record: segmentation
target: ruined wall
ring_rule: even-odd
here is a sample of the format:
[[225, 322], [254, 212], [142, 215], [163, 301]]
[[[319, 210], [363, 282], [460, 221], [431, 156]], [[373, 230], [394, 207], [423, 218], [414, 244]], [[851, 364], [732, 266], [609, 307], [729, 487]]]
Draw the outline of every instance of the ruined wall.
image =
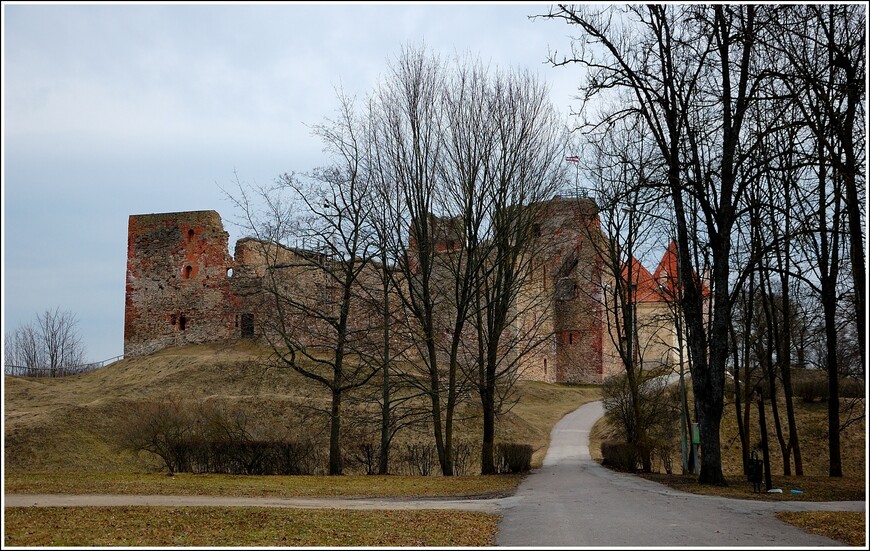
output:
[[541, 349], [527, 375], [551, 382], [600, 383], [605, 372], [603, 349], [602, 318], [603, 314], [600, 278], [600, 261], [592, 240], [601, 238], [596, 205], [591, 199], [571, 197], [557, 197], [540, 205], [539, 224], [534, 228], [542, 243], [540, 261], [537, 265], [538, 277], [533, 279], [533, 285], [542, 286], [546, 300], [534, 315], [544, 317], [552, 333], [552, 342]]
[[[280, 339], [282, 331], [298, 342], [312, 346], [329, 345], [331, 327], [299, 316], [300, 307], [285, 310], [298, 312], [278, 319], [273, 288], [284, 298], [320, 310], [339, 303], [338, 286], [327, 278], [318, 263], [329, 259], [312, 251], [296, 250], [250, 238], [241, 239], [235, 244], [234, 258], [228, 254], [228, 236], [215, 210], [130, 216], [129, 223], [124, 355], [145, 355], [169, 346], [244, 338]], [[517, 296], [514, 312], [518, 314], [510, 331], [515, 335], [530, 335], [526, 341], [513, 341], [505, 354], [518, 354], [535, 344], [534, 353], [524, 355], [519, 368], [520, 379], [576, 383], [599, 383], [608, 376], [622, 371], [608, 332], [604, 316], [601, 261], [593, 240], [602, 239], [595, 202], [584, 198], [557, 197], [537, 205], [539, 222], [534, 229], [537, 239], [526, 283]], [[370, 263], [359, 276], [359, 292], [354, 295], [350, 319], [352, 346], [372, 347], [371, 354], [382, 344], [362, 342], [368, 330], [384, 326], [378, 265]], [[450, 219], [438, 219], [436, 249], [440, 262], [460, 251], [461, 241]], [[649, 326], [649, 339], [654, 360], [663, 361], [673, 336], [666, 323]], [[407, 343], [398, 342], [408, 334], [402, 327], [398, 297], [392, 297], [394, 331], [391, 340], [396, 350], [407, 348]], [[652, 303], [642, 308], [647, 319], [660, 317], [661, 307]], [[468, 353], [477, 353], [469, 328]], [[435, 276], [435, 284], [445, 286], [445, 297], [450, 286]], [[437, 271], [441, 277], [454, 273], [443, 268]]]
[[233, 266], [227, 251], [228, 234], [224, 231], [220, 216], [214, 211], [135, 215], [129, 216], [125, 314], [124, 355], [143, 355], [174, 345], [207, 342], [231, 338], [236, 333], [235, 299], [230, 288], [228, 272]]

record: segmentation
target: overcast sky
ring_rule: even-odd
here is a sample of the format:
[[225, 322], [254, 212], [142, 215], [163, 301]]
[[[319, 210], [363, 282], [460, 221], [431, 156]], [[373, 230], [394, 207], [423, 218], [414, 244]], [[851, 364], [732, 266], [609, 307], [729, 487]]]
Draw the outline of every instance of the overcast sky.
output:
[[334, 87], [340, 84], [348, 92], [363, 95], [370, 91], [403, 45], [425, 43], [430, 50], [443, 56], [467, 52], [502, 68], [529, 68], [550, 84], [552, 101], [567, 118], [579, 80], [579, 67], [553, 68], [544, 63], [550, 46], [563, 52], [570, 46], [569, 27], [554, 21], [530, 21], [527, 16], [545, 12], [549, 4], [350, 4], [176, 5], [138, 4], [102, 5], [51, 5], [3, 3], [3, 232], [3, 328], [5, 332], [33, 319], [36, 313], [56, 307], [76, 313], [89, 360], [101, 360], [122, 354], [128, 216], [132, 214], [217, 209], [230, 233], [230, 253], [240, 233], [228, 223], [234, 211], [219, 187], [232, 188], [235, 170], [247, 182], [269, 183], [283, 172], [303, 172], [325, 163], [320, 144], [308, 128], [331, 114], [336, 105]]

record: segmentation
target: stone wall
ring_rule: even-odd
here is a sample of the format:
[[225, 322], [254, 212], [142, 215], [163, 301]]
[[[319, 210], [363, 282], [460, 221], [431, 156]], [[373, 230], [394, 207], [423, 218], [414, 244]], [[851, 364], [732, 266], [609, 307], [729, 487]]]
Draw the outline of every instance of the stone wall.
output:
[[230, 288], [228, 272], [233, 266], [227, 251], [228, 235], [224, 230], [220, 217], [216, 211], [198, 211], [194, 212], [134, 215], [129, 217], [125, 312], [124, 355], [143, 355], [174, 345], [208, 342], [232, 338], [236, 330], [235, 298]]
[[[275, 289], [281, 289], [277, 296], [321, 309], [337, 303], [336, 290], [317, 263], [329, 260], [311, 251], [296, 250], [250, 238], [238, 240], [232, 258], [228, 253], [228, 236], [215, 210], [130, 216], [129, 223], [124, 355], [136, 356], [151, 353], [169, 346], [247, 338], [281, 339], [284, 335], [309, 346], [328, 344], [330, 328], [314, 320], [290, 315], [278, 321]], [[505, 354], [520, 354], [520, 379], [576, 383], [600, 383], [607, 376], [622, 371], [604, 319], [601, 261], [593, 240], [602, 239], [595, 203], [587, 198], [555, 198], [538, 205], [535, 252], [528, 264], [531, 270], [513, 308], [517, 318], [510, 330], [516, 335], [529, 335], [528, 341], [513, 341]], [[360, 292], [353, 298], [351, 325], [353, 338], [362, 338], [367, 329], [383, 325], [378, 265], [373, 263], [360, 274]], [[454, 254], [462, 244], [451, 219], [436, 219], [435, 246], [438, 256]], [[650, 326], [649, 337], [656, 359], [661, 362], [673, 337], [665, 325]], [[407, 332], [395, 331], [392, 341], [396, 349], [408, 348], [397, 340]], [[657, 305], [649, 304], [647, 318], [659, 319]], [[399, 299], [393, 296], [391, 308], [398, 309]], [[534, 352], [526, 355], [522, 348], [534, 346]], [[358, 340], [353, 346], [376, 346]]]
[[552, 344], [541, 351], [548, 355], [545, 379], [552, 382], [599, 383], [604, 377], [602, 291], [600, 283], [600, 260], [592, 240], [601, 238], [596, 205], [591, 199], [569, 197], [557, 197], [541, 205], [540, 224], [535, 230], [546, 244], [542, 249], [545, 256], [540, 264], [541, 280], [548, 298], [544, 305], [549, 311], [540, 313], [552, 319]]

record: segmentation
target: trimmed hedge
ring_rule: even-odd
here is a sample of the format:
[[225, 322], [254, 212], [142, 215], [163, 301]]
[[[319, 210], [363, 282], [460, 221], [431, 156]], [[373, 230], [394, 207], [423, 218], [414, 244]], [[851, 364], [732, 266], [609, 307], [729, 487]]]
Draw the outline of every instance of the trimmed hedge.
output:
[[601, 449], [604, 465], [610, 466], [618, 470], [632, 472], [636, 471], [639, 458], [639, 450], [633, 445], [627, 442], [615, 441], [609, 440], [601, 443]]
[[494, 456], [496, 472], [500, 474], [516, 474], [528, 472], [531, 468], [531, 461], [534, 450], [531, 445], [526, 444], [508, 443], [500, 443], [495, 446]]
[[316, 447], [310, 442], [262, 441], [248, 440], [228, 441], [206, 440], [185, 440], [169, 442], [169, 458], [171, 472], [214, 473], [258, 475], [306, 475], [315, 473], [319, 461]]

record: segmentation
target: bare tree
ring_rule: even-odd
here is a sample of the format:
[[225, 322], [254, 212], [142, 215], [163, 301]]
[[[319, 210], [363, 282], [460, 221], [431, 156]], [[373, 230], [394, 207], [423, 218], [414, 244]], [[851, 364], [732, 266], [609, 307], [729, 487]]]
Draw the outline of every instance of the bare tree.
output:
[[820, 145], [828, 162], [842, 180], [845, 216], [848, 229], [852, 284], [854, 289], [853, 300], [858, 327], [857, 336], [863, 365], [865, 360], [866, 268], [864, 253], [864, 234], [865, 216], [862, 210], [866, 200], [865, 148], [866, 142], [864, 119], [866, 98], [866, 5], [804, 5], [791, 7], [784, 12], [777, 32], [773, 34], [771, 43], [787, 57], [788, 63], [781, 71], [781, 80], [791, 93], [795, 106], [802, 111], [802, 119]]
[[[673, 205], [681, 273], [682, 301], [703, 450], [700, 483], [724, 484], [721, 465], [719, 427], [722, 413], [731, 306], [731, 257], [732, 234], [748, 184], [740, 176], [738, 168], [753, 148], [752, 140], [746, 141], [745, 124], [749, 110], [758, 99], [758, 87], [766, 75], [757, 65], [758, 36], [766, 30], [767, 8], [752, 6], [695, 6], [657, 5], [612, 8], [557, 6], [544, 16], [578, 26], [582, 32], [569, 57], [550, 56], [555, 65], [579, 63], [588, 68], [584, 99], [614, 88], [628, 91], [632, 100], [602, 119], [606, 121], [636, 113], [642, 117], [667, 169], [666, 187]], [[693, 235], [705, 239], [695, 247], [710, 252], [710, 308], [691, 248]], [[694, 221], [690, 203], [697, 203], [698, 221]]]
[[56, 308], [37, 314], [34, 322], [17, 327], [12, 333], [6, 335], [4, 358], [7, 371], [11, 370], [17, 374], [22, 374], [53, 377], [77, 373], [87, 370], [92, 366], [85, 364], [85, 348], [77, 329], [78, 321], [74, 313]]
[[[476, 361], [477, 373], [472, 378], [480, 396], [483, 413], [481, 468], [483, 474], [495, 474], [494, 449], [496, 416], [507, 399], [519, 374], [518, 364], [541, 345], [548, 336], [542, 330], [543, 320], [523, 325], [524, 309], [537, 307], [545, 297], [541, 291], [534, 292], [529, 284], [535, 262], [546, 251], [546, 242], [538, 238], [534, 230], [544, 212], [543, 205], [564, 182], [564, 169], [561, 161], [566, 141], [557, 113], [548, 101], [546, 88], [528, 73], [496, 73], [487, 83], [482, 103], [487, 123], [479, 128], [475, 141], [492, 140], [491, 144], [472, 156], [482, 173], [476, 178], [465, 179], [467, 196], [474, 199], [472, 188], [478, 187], [482, 192], [478, 214], [466, 222], [466, 244], [478, 254], [467, 259], [476, 267], [474, 295], [474, 323], [478, 348]], [[481, 110], [479, 105], [467, 99], [466, 110]]]
[[354, 111], [353, 100], [339, 93], [338, 117], [314, 127], [314, 133], [322, 139], [334, 163], [305, 176], [283, 174], [275, 187], [254, 189], [265, 208], [262, 215], [248, 193], [242, 189], [234, 200], [244, 213], [247, 229], [256, 235], [255, 247], [262, 256], [264, 276], [262, 287], [263, 335], [270, 343], [278, 366], [290, 368], [321, 385], [330, 392], [330, 432], [329, 475], [342, 474], [341, 426], [343, 401], [346, 393], [367, 383], [381, 367], [371, 360], [370, 333], [377, 329], [377, 319], [360, 310], [365, 301], [358, 290], [366, 277], [374, 283], [376, 268], [371, 264], [372, 242], [367, 221], [372, 190], [366, 164], [367, 130]]
[[664, 176], [659, 166], [654, 144], [649, 144], [642, 131], [642, 122], [634, 117], [615, 121], [602, 132], [591, 132], [584, 137], [585, 153], [583, 167], [591, 184], [599, 209], [601, 228], [593, 228], [588, 237], [602, 263], [600, 281], [591, 281], [592, 288], [599, 287], [606, 316], [605, 323], [611, 347], [624, 371], [624, 379], [615, 388], [626, 392], [627, 397], [607, 402], [621, 409], [621, 415], [613, 416], [621, 421], [627, 441], [640, 453], [643, 471], [650, 471], [653, 446], [653, 425], [646, 425], [645, 408], [656, 406], [640, 402], [662, 398], [660, 393], [642, 392], [641, 386], [650, 376], [650, 371], [670, 366], [672, 328], [666, 326], [674, 321], [669, 312], [659, 311], [652, 303], [663, 303], [667, 297], [661, 295], [659, 282], [654, 281], [640, 261], [652, 242], [662, 234], [659, 227], [666, 218], [657, 213], [661, 193], [653, 183]]
[[[440, 59], [426, 53], [425, 48], [406, 47], [391, 66], [389, 75], [375, 95], [378, 152], [387, 187], [396, 190], [395, 201], [389, 203], [391, 216], [400, 231], [389, 236], [389, 256], [395, 259], [397, 269], [393, 275], [399, 279], [395, 287], [404, 312], [402, 319], [414, 345], [414, 353], [407, 357], [411, 364], [421, 362], [422, 378], [409, 373], [407, 379], [429, 397], [432, 427], [439, 462], [443, 475], [452, 475], [452, 442], [453, 418], [459, 394], [456, 362], [443, 357], [444, 334], [451, 335], [450, 312], [447, 292], [439, 291], [438, 264], [440, 260], [439, 233], [445, 229], [437, 218], [442, 180], [444, 114], [442, 102], [446, 69]], [[459, 320], [459, 308], [453, 308], [454, 320]]]
[[865, 362], [866, 275], [862, 208], [866, 187], [863, 171], [865, 144], [864, 124], [865, 80], [866, 8], [859, 6], [833, 6], [795, 6], [785, 10], [771, 42], [788, 60], [777, 74], [781, 84], [788, 92], [794, 108], [800, 112], [799, 122], [813, 138], [800, 140], [803, 156], [799, 162], [811, 167], [811, 176], [800, 179], [793, 215], [804, 238], [799, 241], [806, 263], [795, 277], [819, 295], [825, 320], [826, 359], [823, 366], [828, 370], [828, 398], [829, 476], [842, 476], [839, 435], [841, 430], [838, 350], [844, 335], [838, 329], [838, 298], [843, 292], [842, 270], [850, 270], [852, 292], [845, 294], [854, 306], [857, 331], [856, 338], [862, 367]]

